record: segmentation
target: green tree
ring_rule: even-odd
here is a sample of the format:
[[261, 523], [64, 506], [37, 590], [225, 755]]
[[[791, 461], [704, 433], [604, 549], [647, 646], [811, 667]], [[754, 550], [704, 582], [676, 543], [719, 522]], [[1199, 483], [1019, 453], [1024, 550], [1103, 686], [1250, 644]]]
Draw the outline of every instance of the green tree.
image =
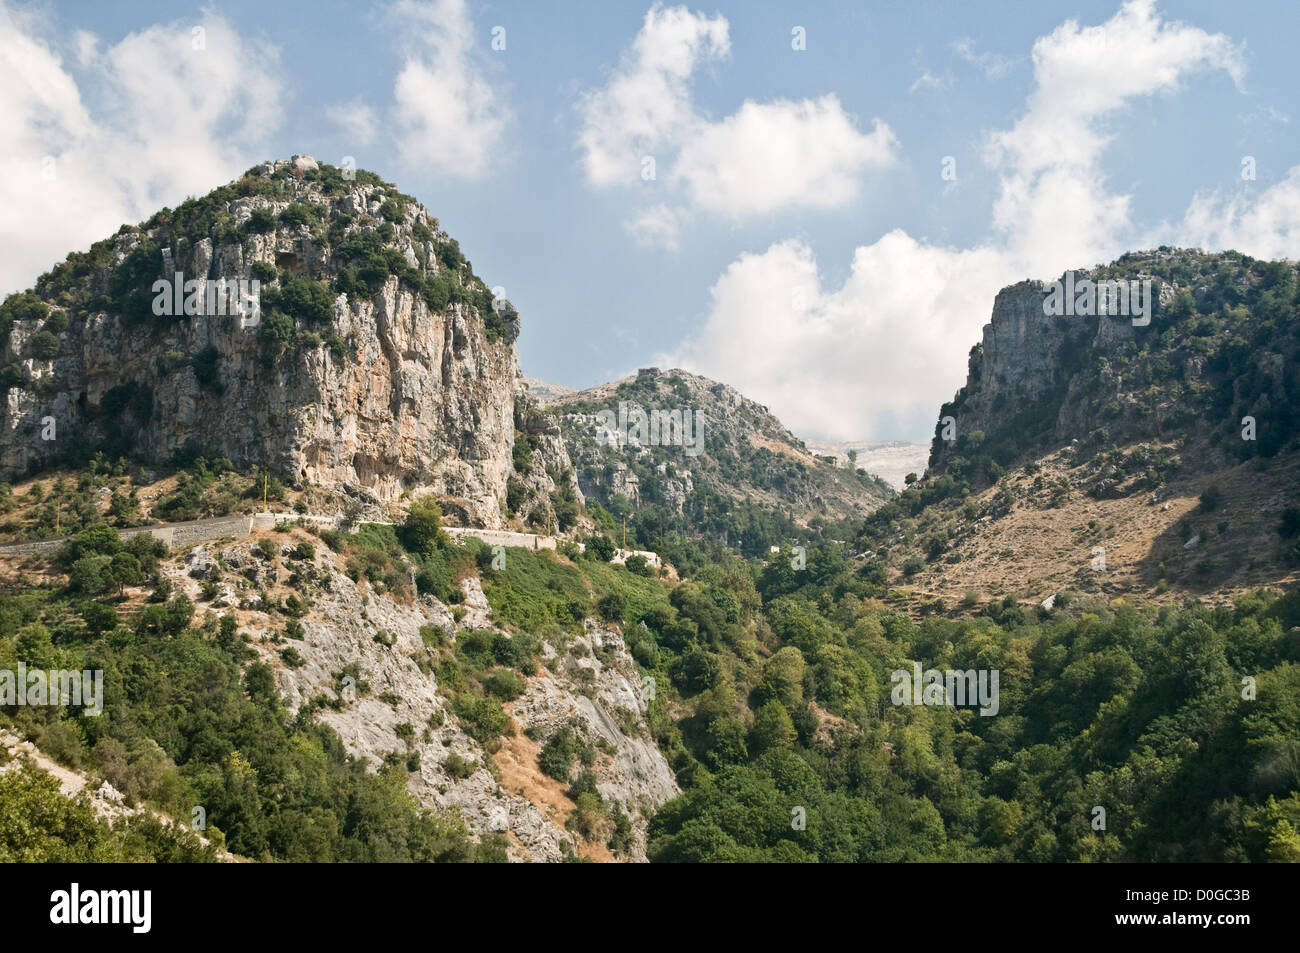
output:
[[441, 526], [442, 512], [439, 506], [431, 497], [426, 496], [413, 501], [408, 511], [401, 528], [402, 541], [408, 550], [428, 556], [448, 545], [448, 538]]

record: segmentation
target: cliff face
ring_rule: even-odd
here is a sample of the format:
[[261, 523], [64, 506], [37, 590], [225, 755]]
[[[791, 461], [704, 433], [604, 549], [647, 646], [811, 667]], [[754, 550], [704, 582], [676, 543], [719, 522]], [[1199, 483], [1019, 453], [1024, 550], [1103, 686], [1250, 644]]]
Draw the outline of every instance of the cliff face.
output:
[[[930, 468], [978, 484], [996, 481], [1000, 470], [1026, 456], [1039, 456], [1073, 444], [1097, 448], [1129, 442], [1203, 438], [1235, 457], [1276, 454], [1296, 436], [1293, 408], [1300, 394], [1295, 373], [1295, 266], [1287, 262], [1261, 262], [1233, 252], [1218, 254], [1163, 248], [1157, 251], [1127, 254], [1111, 265], [1068, 273], [1055, 283], [1024, 281], [999, 292], [981, 342], [971, 350], [967, 383], [941, 411], [931, 449]], [[1124, 313], [1099, 313], [1097, 306], [1061, 312], [1062, 301], [1083, 293], [1084, 281], [1143, 285], [1143, 315], [1132, 300]], [[1245, 417], [1254, 420], [1253, 437], [1241, 434]]]
[[[426, 208], [368, 173], [345, 174], [304, 157], [254, 168], [239, 181], [132, 228], [57, 267], [6, 316], [0, 466], [8, 475], [60, 453], [98, 450], [161, 463], [185, 451], [227, 458], [238, 467], [264, 465], [293, 482], [347, 490], [383, 502], [409, 491], [434, 492], [462, 519], [491, 526], [500, 524], [511, 467], [516, 389], [522, 390], [516, 361], [517, 311], [491, 294]], [[180, 273], [186, 297], [223, 281], [257, 281], [261, 312], [157, 315], [172, 303], [169, 289], [159, 295], [155, 283]], [[562, 472], [569, 461], [552, 457], [548, 461]]]

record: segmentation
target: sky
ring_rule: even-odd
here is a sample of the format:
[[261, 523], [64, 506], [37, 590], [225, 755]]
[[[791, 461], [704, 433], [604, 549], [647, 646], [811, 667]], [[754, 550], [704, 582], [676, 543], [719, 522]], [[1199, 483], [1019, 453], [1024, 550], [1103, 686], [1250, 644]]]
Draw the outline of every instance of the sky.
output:
[[1300, 5], [1293, 2], [1009, 2], [735, 3], [704, 7], [628, 2], [420, 2], [19, 2], [0, 0], [0, 294], [21, 290], [68, 253], [231, 180], [259, 161], [301, 153], [374, 171], [422, 201], [460, 243], [480, 278], [502, 288], [523, 316], [519, 361], [526, 375], [586, 388], [651, 366], [684, 368], [729, 383], [775, 412], [799, 437], [837, 440], [929, 440], [940, 405], [964, 383], [968, 351], [979, 339], [998, 289], [1026, 278], [1050, 279], [1158, 244], [1237, 249], [1260, 258], [1300, 258], [1300, 119], [1295, 102]]

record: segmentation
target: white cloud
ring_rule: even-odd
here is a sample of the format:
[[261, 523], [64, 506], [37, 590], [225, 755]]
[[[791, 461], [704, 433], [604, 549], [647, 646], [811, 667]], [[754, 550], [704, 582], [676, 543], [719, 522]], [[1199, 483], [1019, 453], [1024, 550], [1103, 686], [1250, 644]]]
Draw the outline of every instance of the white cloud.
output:
[[953, 42], [952, 47], [963, 60], [985, 73], [988, 78], [997, 79], [1009, 73], [1014, 65], [1013, 61], [998, 54], [987, 52], [979, 53], [974, 50], [974, 41], [970, 38], [961, 38]]
[[683, 144], [670, 178], [682, 183], [693, 206], [734, 219], [793, 207], [830, 208], [852, 201], [859, 194], [862, 171], [891, 165], [897, 141], [888, 126], [876, 119], [872, 133], [860, 133], [833, 94], [815, 100], [744, 103], [738, 112], [720, 122], [704, 125]]
[[914, 93], [919, 90], [934, 89], [943, 89], [947, 84], [946, 80], [940, 78], [935, 76], [927, 70], [923, 70], [922, 74], [917, 78], [909, 89], [909, 93]]
[[[208, 13], [196, 22], [152, 26], [103, 49], [95, 36], [82, 32], [71, 38], [71, 53], [87, 75], [82, 89], [65, 68], [49, 23], [38, 15], [15, 9], [0, 1], [0, 149], [0, 243], [7, 251], [0, 261], [0, 288], [6, 292], [25, 287], [67, 253], [114, 233], [122, 223], [140, 221], [164, 205], [174, 205], [190, 194], [202, 194], [233, 178], [260, 159], [267, 137], [278, 125], [283, 100], [276, 49], [234, 30], [221, 16]], [[203, 28], [203, 48], [195, 50], [193, 28]]]
[[1300, 258], [1300, 165], [1291, 169], [1285, 179], [1257, 194], [1241, 193], [1228, 197], [1215, 193], [1202, 193], [1194, 197], [1179, 227], [1165, 240], [1181, 245], [1193, 247], [1234, 249], [1255, 257], [1269, 259]]
[[658, 247], [671, 251], [678, 251], [682, 214], [662, 202], [641, 211], [632, 219], [625, 224], [626, 229], [640, 245]]
[[729, 55], [729, 25], [723, 16], [706, 17], [679, 6], [667, 10], [656, 4], [647, 12], [641, 30], [604, 87], [586, 94], [580, 102], [582, 125], [577, 141], [588, 182], [597, 187], [638, 184], [643, 175], [643, 156], [655, 157], [656, 176], [678, 191], [690, 209], [716, 213], [734, 221], [793, 207], [821, 208], [843, 203], [857, 197], [864, 172], [893, 163], [896, 141], [888, 126], [876, 119], [872, 132], [862, 133], [834, 95], [799, 101], [745, 102], [736, 113], [719, 121], [710, 121], [694, 104], [689, 80], [701, 65]]
[[465, 0], [437, 0], [426, 2], [399, 0], [390, 13], [407, 41], [404, 63], [395, 80], [393, 112], [395, 143], [403, 162], [414, 167], [431, 168], [444, 175], [465, 178], [479, 178], [491, 167], [487, 159], [496, 149], [510, 117], [509, 107], [486, 77]]
[[689, 12], [684, 6], [663, 10], [657, 3], [647, 13], [641, 30], [605, 87], [585, 95], [582, 102], [583, 124], [577, 140], [583, 152], [583, 167], [591, 184], [602, 187], [636, 181], [641, 175], [641, 158], [687, 135], [700, 121], [692, 103], [689, 80], [698, 65], [708, 60], [725, 58], [729, 52], [728, 22], [721, 15], [711, 18]]
[[[1130, 197], [1109, 193], [1098, 161], [1110, 140], [1103, 123], [1137, 97], [1176, 91], [1185, 77], [1200, 70], [1220, 69], [1239, 82], [1243, 71], [1239, 52], [1227, 38], [1181, 24], [1161, 22], [1150, 0], [1132, 0], [1101, 26], [1082, 28], [1071, 20], [1033, 45], [1034, 86], [1018, 123], [990, 137], [986, 160], [1000, 172], [1000, 189], [987, 238], [968, 249], [939, 247], [896, 230], [854, 250], [850, 275], [839, 288], [823, 287], [812, 251], [800, 241], [777, 242], [762, 253], [741, 255], [716, 281], [703, 330], [657, 361], [723, 379], [768, 406], [797, 433], [840, 440], [928, 434], [938, 409], [964, 382], [968, 351], [979, 339], [998, 289], [1026, 277], [1048, 278], [1118, 256], [1138, 234], [1130, 219]], [[1265, 249], [1294, 248], [1300, 214], [1299, 171], [1252, 204], [1206, 198], [1189, 213], [1189, 229], [1225, 223], [1211, 239], [1249, 241]]]
[[378, 120], [374, 110], [358, 99], [349, 102], [332, 105], [326, 109], [326, 116], [357, 146], [362, 147], [370, 145], [376, 140]]

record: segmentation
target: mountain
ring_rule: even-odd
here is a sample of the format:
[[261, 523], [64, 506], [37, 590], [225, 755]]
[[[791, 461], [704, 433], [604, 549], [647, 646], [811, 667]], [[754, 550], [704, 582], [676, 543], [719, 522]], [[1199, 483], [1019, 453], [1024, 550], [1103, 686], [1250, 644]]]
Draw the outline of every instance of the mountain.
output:
[[84, 460], [97, 451], [156, 463], [202, 456], [268, 469], [293, 483], [337, 490], [371, 506], [423, 491], [438, 495], [448, 513], [470, 524], [500, 525], [510, 477], [541, 507], [568, 469], [560, 441], [544, 441], [535, 467], [517, 474], [511, 460], [516, 418], [531, 406], [517, 367], [518, 312], [506, 301], [496, 301], [455, 243], [423, 205], [370, 172], [343, 170], [298, 156], [254, 167], [237, 180], [74, 254], [39, 279], [32, 291], [9, 298], [0, 312], [4, 428], [0, 428], [0, 469], [10, 476], [57, 459]]
[[[836, 466], [831, 459], [817, 457], [766, 409], [727, 385], [685, 371], [645, 368], [630, 378], [556, 397], [546, 409], [557, 417], [584, 496], [618, 516], [627, 515], [643, 545], [652, 547], [675, 533], [698, 534], [753, 556], [768, 552], [770, 546], [820, 535], [833, 524], [861, 519], [893, 495], [891, 488], [877, 478]], [[682, 422], [686, 439], [679, 439], [682, 428], [666, 427], [662, 432], [650, 426], [651, 418]], [[637, 413], [646, 415], [644, 432], [637, 434]]]
[[1150, 281], [1150, 315], [1050, 314], [1056, 283], [1022, 282], [999, 292], [981, 342], [972, 347], [967, 383], [940, 411], [926, 478], [874, 515], [857, 541], [860, 549], [897, 570], [907, 564], [912, 585], [947, 598], [988, 592], [1040, 599], [1062, 590], [1230, 595], [1255, 586], [1296, 582], [1295, 524], [1286, 512], [1296, 505], [1300, 473], [1300, 330], [1295, 263], [1257, 261], [1233, 252], [1218, 254], [1165, 248], [1123, 256], [1110, 265], [1061, 276], [1061, 287], [1087, 288], [1084, 282]]
[[575, 392], [577, 388], [554, 384], [533, 377], [524, 377], [523, 382], [530, 395], [536, 399], [538, 403], [547, 404]]
[[885, 441], [881, 442], [857, 441], [834, 443], [809, 439], [804, 444], [817, 456], [833, 456], [840, 465], [848, 466], [852, 453], [854, 466], [880, 478], [894, 489], [900, 491], [906, 486], [905, 478], [909, 473], [919, 476], [926, 468], [930, 449], [928, 444], [918, 444], [901, 441]]
[[[1300, 558], [1296, 266], [1164, 249], [1062, 277], [1073, 308], [1054, 285], [1024, 282], [999, 293], [964, 387], [940, 410], [927, 471], [902, 491], [809, 449], [764, 408], [719, 381], [657, 367], [580, 393], [530, 387], [516, 367], [517, 312], [491, 295], [429, 213], [388, 184], [299, 158], [272, 164], [78, 254], [2, 305], [4, 413], [0, 535], [21, 543], [0, 553], [0, 670], [102, 672], [102, 718], [82, 718], [77, 704], [0, 711], [0, 805], [33, 823], [0, 829], [0, 858], [398, 862], [615, 860], [781, 862], [1300, 860], [1300, 797], [1295, 796], [1300, 600], [1263, 589], [1296, 584]], [[187, 280], [196, 294], [218, 281], [259, 281], [257, 314], [186, 313]], [[1100, 315], [1076, 290], [1120, 278], [1152, 283], [1140, 315]], [[95, 802], [65, 798], [55, 775], [69, 773], [98, 792]], [[945, 671], [957, 695], [920, 691], [920, 673]], [[203, 806], [204, 840], [173, 827]], [[510, 535], [484, 526], [564, 531], [560, 539]], [[479, 525], [477, 535], [443, 532], [442, 517]], [[621, 540], [663, 558], [615, 558]], [[93, 820], [120, 803], [125, 825]], [[1104, 834], [1090, 824], [1098, 804], [1110, 813]], [[229, 516], [275, 506], [275, 517]]]

